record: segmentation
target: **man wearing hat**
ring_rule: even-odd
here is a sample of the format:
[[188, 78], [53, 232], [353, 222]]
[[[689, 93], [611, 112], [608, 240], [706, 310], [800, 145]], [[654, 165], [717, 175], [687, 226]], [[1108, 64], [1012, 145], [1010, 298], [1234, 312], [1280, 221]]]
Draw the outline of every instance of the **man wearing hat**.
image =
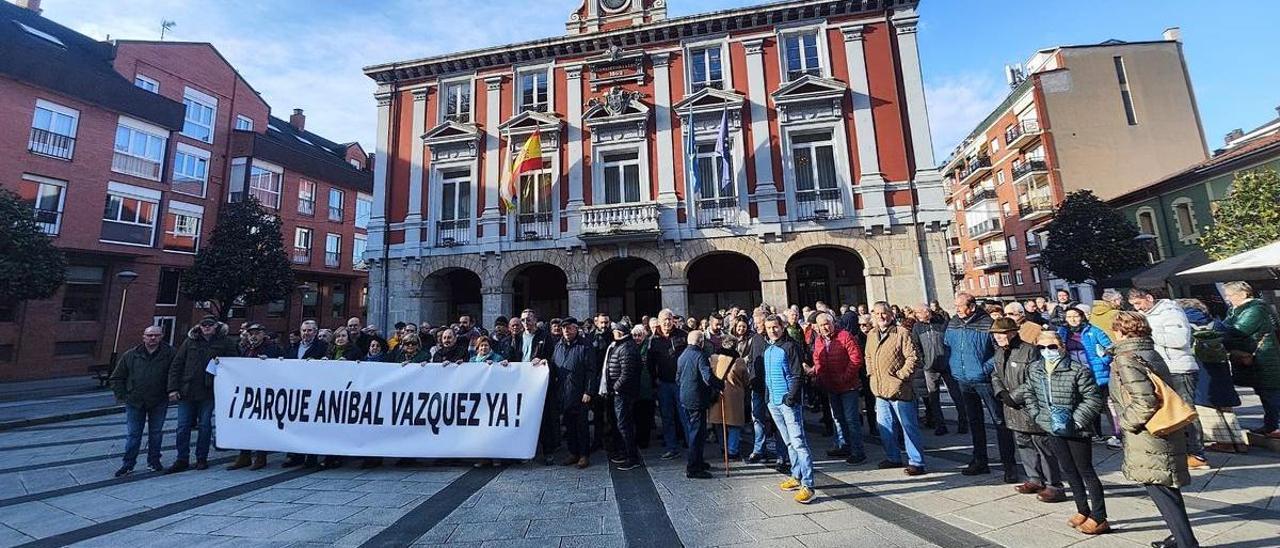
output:
[[196, 453], [197, 461], [195, 467], [199, 470], [206, 470], [209, 450], [212, 439], [212, 414], [214, 409], [213, 376], [206, 371], [209, 362], [216, 357], [233, 357], [238, 355], [237, 341], [227, 336], [228, 326], [211, 315], [205, 315], [198, 325], [189, 330], [186, 339], [177, 350], [170, 368], [168, 381], [169, 399], [177, 402], [176, 448], [178, 458], [165, 473], [183, 472], [189, 468], [191, 427], [199, 422]]
[[[259, 323], [251, 323], [245, 329], [247, 336], [239, 348], [239, 357], [264, 358], [278, 358], [283, 356], [283, 351], [267, 337], [265, 327]], [[258, 470], [266, 466], [267, 452], [261, 451], [241, 450], [237, 460], [226, 468], [230, 471], [248, 467], [251, 470]]]
[[551, 361], [558, 377], [561, 414], [569, 454], [562, 465], [574, 465], [581, 470], [589, 465], [590, 440], [588, 413], [593, 396], [597, 394], [599, 377], [594, 374], [597, 370], [595, 363], [596, 357], [594, 350], [580, 334], [580, 324], [576, 318], [570, 317], [561, 320], [562, 339], [556, 344]]
[[1049, 449], [1046, 433], [1024, 409], [1023, 402], [1011, 395], [1020, 391], [1028, 380], [1030, 368], [1039, 363], [1040, 357], [1034, 343], [1023, 340], [1017, 320], [1009, 317], [994, 320], [990, 329], [995, 344], [994, 367], [991, 377], [992, 387], [997, 399], [1002, 402], [1005, 424], [1013, 432], [1016, 448], [1028, 480], [1014, 487], [1019, 494], [1038, 494], [1039, 500], [1046, 502], [1060, 502], [1066, 499], [1057, 460]]

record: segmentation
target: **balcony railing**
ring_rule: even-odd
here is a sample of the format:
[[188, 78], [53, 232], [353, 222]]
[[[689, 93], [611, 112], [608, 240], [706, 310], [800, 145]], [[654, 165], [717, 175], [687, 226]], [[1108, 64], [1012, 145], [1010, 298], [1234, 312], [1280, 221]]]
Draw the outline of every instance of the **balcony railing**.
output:
[[967, 160], [959, 173], [959, 179], [962, 184], [967, 184], [977, 177], [990, 172], [991, 168], [991, 161], [989, 156], [977, 156]]
[[1018, 202], [1019, 210], [1019, 217], [1024, 221], [1036, 220], [1050, 216], [1053, 214], [1052, 200], [1046, 197], [1032, 197]]
[[981, 239], [1002, 233], [1001, 222], [999, 218], [991, 218], [969, 227], [968, 232], [971, 239]]
[[1008, 146], [1013, 147], [1018, 147], [1029, 142], [1039, 135], [1041, 131], [1038, 120], [1032, 119], [1022, 121], [1010, 127], [1005, 134], [1005, 141]]
[[161, 176], [161, 163], [156, 161], [118, 152], [114, 153], [112, 165], [112, 170], [117, 172], [154, 180], [160, 180]]
[[795, 218], [799, 221], [823, 221], [843, 218], [843, 205], [840, 189], [817, 189], [813, 190], [796, 190], [796, 199], [797, 209]]
[[315, 200], [302, 200], [300, 199], [298, 203], [298, 213], [302, 215], [310, 216], [314, 215], [315, 205]]
[[960, 238], [956, 236], [947, 237], [948, 247], [949, 250], [955, 250], [961, 248]]
[[310, 263], [310, 248], [302, 248], [296, 247], [293, 249], [292, 260], [293, 264], [300, 264], [304, 265]]
[[985, 188], [985, 187], [969, 194], [963, 201], [965, 208], [968, 208], [980, 202], [987, 200], [995, 200], [997, 196], [995, 188]]
[[339, 266], [341, 262], [340, 252], [330, 252], [326, 251], [325, 256], [325, 266], [328, 267], [335, 268]]
[[76, 139], [72, 137], [33, 127], [31, 131], [29, 142], [29, 151], [38, 154], [67, 160], [71, 159]]
[[328, 219], [331, 221], [341, 222], [343, 218], [343, 208], [339, 207], [329, 206], [328, 211]]
[[1028, 159], [1014, 165], [1012, 171], [1012, 176], [1015, 183], [1019, 182], [1020, 179], [1028, 175], [1039, 172], [1045, 172], [1048, 170], [1046, 162], [1042, 159]]
[[471, 236], [471, 223], [469, 219], [458, 219], [460, 220], [437, 221], [436, 230], [436, 240], [435, 245], [439, 247], [452, 247], [466, 244], [470, 242]]
[[725, 198], [702, 199], [697, 202], [696, 220], [698, 228], [713, 228], [739, 225], [740, 210], [736, 197], [723, 197]]
[[605, 235], [613, 233], [625, 234], [630, 233], [654, 233], [660, 230], [658, 224], [659, 215], [657, 203], [652, 202], [644, 203], [626, 203], [584, 207], [582, 211], [582, 233], [590, 235]]
[[551, 212], [536, 212], [534, 213], [521, 213], [516, 216], [515, 237], [516, 241], [529, 241], [548, 240], [553, 238], [552, 224], [553, 220]]
[[55, 236], [59, 234], [60, 224], [62, 213], [58, 211], [42, 209], [35, 209], [35, 219], [37, 224], [44, 233], [48, 235]]
[[953, 277], [964, 277], [966, 273], [966, 268], [964, 264], [949, 263], [950, 271]]
[[975, 267], [984, 270], [1000, 267], [1004, 266], [1008, 264], [1008, 256], [1007, 252], [999, 251], [992, 251], [994, 252], [979, 253], [975, 255], [974, 262]]

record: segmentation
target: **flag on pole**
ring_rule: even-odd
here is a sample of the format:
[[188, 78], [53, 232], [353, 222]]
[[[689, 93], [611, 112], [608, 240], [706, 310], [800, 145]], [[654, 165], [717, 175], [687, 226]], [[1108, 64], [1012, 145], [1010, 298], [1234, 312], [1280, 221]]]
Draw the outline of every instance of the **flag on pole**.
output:
[[728, 107], [723, 110], [718, 132], [715, 151], [718, 156], [719, 166], [719, 179], [718, 183], [721, 198], [731, 194], [732, 177], [730, 172], [731, 170], [728, 147]]
[[695, 131], [693, 123], [693, 116], [691, 113], [687, 120], [685, 130], [686, 142], [685, 153], [689, 178], [689, 187], [694, 196], [700, 198], [700, 179], [697, 164], [697, 153], [696, 142], [694, 136]]
[[505, 174], [505, 179], [501, 185], [501, 201], [509, 212], [515, 209], [518, 192], [517, 185], [521, 175], [542, 169], [542, 153], [540, 143], [540, 128], [536, 130], [528, 137], [512, 162], [512, 166]]

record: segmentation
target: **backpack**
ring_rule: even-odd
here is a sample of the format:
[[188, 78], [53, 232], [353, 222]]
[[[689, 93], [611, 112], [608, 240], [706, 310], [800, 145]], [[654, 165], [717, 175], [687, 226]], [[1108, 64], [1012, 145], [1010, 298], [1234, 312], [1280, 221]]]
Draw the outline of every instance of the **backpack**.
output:
[[1222, 334], [1209, 327], [1195, 327], [1193, 331], [1193, 352], [1196, 359], [1205, 364], [1215, 364], [1226, 363], [1229, 358], [1229, 354], [1224, 344]]

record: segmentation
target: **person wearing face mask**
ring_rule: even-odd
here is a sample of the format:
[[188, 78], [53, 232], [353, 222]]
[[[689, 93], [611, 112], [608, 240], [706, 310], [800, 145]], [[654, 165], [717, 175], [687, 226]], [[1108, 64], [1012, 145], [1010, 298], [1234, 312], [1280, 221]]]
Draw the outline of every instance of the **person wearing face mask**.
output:
[[1049, 434], [1049, 444], [1071, 489], [1077, 512], [1067, 523], [1087, 536], [1110, 532], [1101, 483], [1093, 464], [1091, 436], [1095, 418], [1103, 411], [1103, 394], [1095, 380], [1089, 365], [1075, 359], [1065, 350], [1059, 336], [1047, 330], [1041, 334], [1036, 344], [1042, 360], [1030, 366], [1026, 382], [1010, 396], [1010, 400], [1021, 401], [1038, 426]]
[[[1075, 361], [1088, 365], [1091, 369], [1098, 385], [1105, 392], [1110, 381], [1110, 370], [1111, 356], [1107, 351], [1112, 345], [1112, 341], [1105, 331], [1089, 322], [1085, 313], [1078, 308], [1069, 308], [1064, 313], [1065, 325], [1057, 329], [1059, 339], [1064, 343], [1064, 350]], [[1096, 435], [1094, 442], [1105, 442], [1111, 449], [1118, 449], [1120, 432], [1112, 414], [1112, 435], [1108, 438], [1102, 435], [1101, 414], [1093, 428]]]
[[993, 322], [991, 332], [996, 345], [995, 366], [992, 376], [992, 384], [998, 399], [1004, 403], [1004, 412], [1007, 425], [1014, 432], [1015, 440], [1027, 481], [1016, 486], [1015, 491], [1022, 494], [1036, 494], [1042, 502], [1062, 502], [1065, 496], [1057, 458], [1050, 446], [1046, 432], [1037, 423], [1024, 404], [1017, 396], [1026, 385], [1030, 369], [1037, 366], [1040, 359], [1036, 346], [1036, 341], [1024, 342], [1018, 332], [1017, 322], [1008, 317]]

